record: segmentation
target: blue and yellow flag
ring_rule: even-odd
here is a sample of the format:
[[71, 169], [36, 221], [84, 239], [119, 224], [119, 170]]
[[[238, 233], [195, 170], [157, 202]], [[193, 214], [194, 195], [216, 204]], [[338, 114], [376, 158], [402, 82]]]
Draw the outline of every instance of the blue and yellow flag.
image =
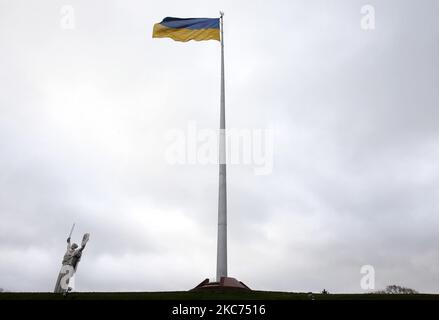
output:
[[220, 25], [219, 18], [191, 18], [185, 19], [169, 17], [166, 17], [163, 21], [154, 25], [153, 32], [153, 38], [162, 38], [169, 37], [176, 41], [186, 42], [192, 40], [200, 41], [205, 40], [216, 40], [220, 41]]

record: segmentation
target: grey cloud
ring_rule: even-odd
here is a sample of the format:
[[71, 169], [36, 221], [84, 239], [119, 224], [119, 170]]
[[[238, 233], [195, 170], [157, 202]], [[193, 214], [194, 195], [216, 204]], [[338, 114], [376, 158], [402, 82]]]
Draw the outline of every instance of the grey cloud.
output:
[[[171, 165], [165, 162], [166, 133], [173, 129], [186, 130], [189, 121], [196, 121], [198, 128], [217, 129], [219, 119], [219, 52], [217, 42], [185, 43], [151, 39], [152, 24], [167, 16], [215, 16], [220, 8], [226, 12], [226, 55], [227, 125], [232, 128], [263, 129], [273, 126], [275, 133], [273, 174], [257, 177], [248, 165], [229, 165], [229, 273], [257, 289], [299, 291], [360, 292], [361, 266], [369, 263], [375, 267], [378, 288], [394, 282], [420, 291], [437, 292], [438, 260], [437, 249], [439, 171], [437, 66], [439, 26], [435, 14], [439, 8], [435, 1], [373, 1], [377, 16], [376, 31], [360, 30], [362, 0], [330, 2], [257, 1], [183, 4], [109, 1], [75, 1], [76, 29], [64, 30], [59, 27], [61, 2], [0, 2], [0, 87], [0, 248], [0, 287], [18, 291], [51, 291], [58, 270], [70, 224], [77, 223], [74, 241], [80, 241], [81, 233], [90, 232], [92, 236], [78, 271], [77, 290], [182, 290], [190, 288], [206, 277], [213, 277], [215, 265], [218, 167], [211, 165]], [[33, 266], [23, 265], [22, 261], [34, 261]]]

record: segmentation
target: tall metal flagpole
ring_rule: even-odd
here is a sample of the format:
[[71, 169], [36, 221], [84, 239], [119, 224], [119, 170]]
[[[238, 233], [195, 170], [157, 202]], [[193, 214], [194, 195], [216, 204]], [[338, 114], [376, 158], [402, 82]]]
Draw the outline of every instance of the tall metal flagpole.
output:
[[220, 123], [219, 146], [219, 187], [218, 210], [218, 222], [217, 257], [217, 276], [216, 276], [218, 283], [221, 279], [221, 277], [227, 277], [227, 199], [226, 176], [226, 157], [225, 122], [225, 90], [224, 67], [224, 43], [223, 20], [224, 13], [220, 12], [221, 43], [221, 87], [220, 110]]

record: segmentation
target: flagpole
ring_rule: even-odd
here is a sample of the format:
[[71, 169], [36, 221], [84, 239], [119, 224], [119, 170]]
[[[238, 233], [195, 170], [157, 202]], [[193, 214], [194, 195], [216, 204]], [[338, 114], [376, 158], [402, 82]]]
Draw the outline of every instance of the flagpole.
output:
[[217, 276], [216, 276], [218, 283], [222, 277], [227, 277], [227, 199], [226, 176], [226, 158], [225, 113], [225, 90], [224, 67], [224, 44], [223, 21], [224, 12], [220, 12], [221, 47], [221, 87], [220, 110], [220, 124], [219, 147], [219, 186], [218, 209], [218, 226], [217, 259]]

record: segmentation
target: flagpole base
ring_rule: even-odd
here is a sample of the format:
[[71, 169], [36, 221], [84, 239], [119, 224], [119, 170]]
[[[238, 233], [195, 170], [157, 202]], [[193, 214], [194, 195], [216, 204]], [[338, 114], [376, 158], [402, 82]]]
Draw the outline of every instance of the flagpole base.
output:
[[234, 278], [228, 277], [221, 277], [221, 280], [218, 282], [210, 282], [209, 279], [206, 279], [199, 284], [194, 288], [189, 291], [252, 291], [249, 287], [242, 282]]

